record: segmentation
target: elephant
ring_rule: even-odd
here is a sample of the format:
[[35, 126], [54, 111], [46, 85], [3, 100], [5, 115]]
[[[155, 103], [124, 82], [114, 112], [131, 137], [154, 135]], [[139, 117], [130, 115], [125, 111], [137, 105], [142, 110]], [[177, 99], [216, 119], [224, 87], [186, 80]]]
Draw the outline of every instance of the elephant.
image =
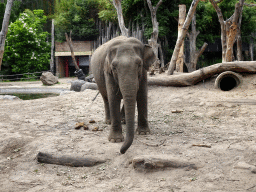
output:
[[137, 134], [149, 134], [150, 130], [148, 125], [147, 114], [147, 96], [148, 92], [147, 83], [147, 71], [151, 65], [155, 62], [156, 57], [152, 49], [149, 45], [145, 45], [137, 39], [132, 37], [119, 36], [107, 42], [96, 49], [92, 55], [91, 60], [91, 69], [98, 87], [98, 89], [101, 94], [104, 101], [105, 113], [105, 122], [111, 124], [110, 133], [107, 139], [111, 142], [122, 142], [124, 138], [122, 134], [121, 119], [121, 114], [120, 110], [121, 106], [121, 100], [123, 99], [126, 127], [126, 135], [125, 140], [120, 150], [121, 154], [124, 154], [133, 142], [135, 129], [134, 130], [135, 118], [135, 113], [136, 103], [137, 101], [138, 119], [138, 126], [136, 130]]

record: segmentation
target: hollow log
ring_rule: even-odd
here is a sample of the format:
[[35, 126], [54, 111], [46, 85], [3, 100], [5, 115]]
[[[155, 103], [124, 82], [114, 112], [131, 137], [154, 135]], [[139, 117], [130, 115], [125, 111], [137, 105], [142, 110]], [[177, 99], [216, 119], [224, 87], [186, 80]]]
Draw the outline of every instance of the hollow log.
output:
[[215, 64], [195, 71], [190, 73], [185, 73], [177, 75], [169, 76], [167, 76], [167, 75], [162, 78], [156, 77], [149, 77], [148, 80], [148, 85], [170, 86], [180, 87], [194, 85], [197, 83], [203, 80], [211, 77], [217, 74], [227, 71], [231, 71], [239, 73], [256, 73], [256, 61], [237, 61], [235, 62], [228, 62]]

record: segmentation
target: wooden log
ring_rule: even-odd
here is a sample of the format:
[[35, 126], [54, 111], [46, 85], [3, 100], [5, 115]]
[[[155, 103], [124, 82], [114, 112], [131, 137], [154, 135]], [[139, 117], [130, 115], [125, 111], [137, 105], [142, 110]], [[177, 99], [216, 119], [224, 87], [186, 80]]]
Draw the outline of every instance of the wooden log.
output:
[[90, 158], [73, 157], [65, 156], [56, 157], [46, 153], [39, 152], [36, 158], [39, 163], [53, 164], [60, 165], [75, 167], [89, 167], [106, 162], [106, 160], [101, 160]]
[[212, 77], [213, 75], [221, 73], [227, 71], [231, 71], [239, 73], [256, 73], [256, 61], [238, 61], [234, 62], [228, 62], [215, 64], [195, 71], [191, 73], [184, 73], [179, 75], [167, 76], [167, 75], [162, 78], [154, 77], [149, 77], [148, 80], [148, 85], [170, 86], [174, 86], [179, 87], [195, 85], [197, 83], [205, 79]]
[[202, 165], [198, 165], [192, 162], [188, 162], [172, 158], [166, 157], [168, 158], [162, 157], [157, 156], [155, 157], [146, 156], [143, 156], [139, 157], [135, 157], [131, 162], [131, 163], [135, 169], [142, 169], [146, 170], [159, 169], [168, 168], [166, 167], [173, 168], [183, 168], [194, 169], [196, 170], [203, 166]]

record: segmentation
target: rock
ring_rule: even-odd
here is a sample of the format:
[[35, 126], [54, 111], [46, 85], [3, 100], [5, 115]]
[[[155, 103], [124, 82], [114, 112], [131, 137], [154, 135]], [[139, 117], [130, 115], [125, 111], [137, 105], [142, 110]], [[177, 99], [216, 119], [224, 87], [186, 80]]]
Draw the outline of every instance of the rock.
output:
[[71, 86], [70, 91], [73, 91], [80, 92], [81, 90], [82, 85], [86, 83], [86, 81], [82, 80], [76, 80], [71, 82]]
[[91, 83], [87, 82], [81, 86], [81, 91], [83, 91], [87, 89], [98, 90], [98, 87], [96, 83]]
[[92, 130], [92, 131], [96, 131], [94, 132], [99, 131], [103, 131], [103, 129], [99, 129], [98, 125], [97, 127], [96, 125]]
[[0, 100], [21, 100], [19, 97], [11, 95], [0, 95]]
[[92, 119], [88, 122], [91, 123], [96, 123], [96, 121]]
[[72, 93], [76, 92], [74, 91], [62, 91], [60, 94], [60, 96]]
[[245, 162], [238, 162], [234, 167], [234, 168], [239, 169], [245, 169], [253, 171], [252, 172], [253, 174], [254, 172], [253, 173], [254, 170], [256, 174], [256, 170], [255, 166], [249, 164]]
[[85, 81], [92, 82], [94, 78], [93, 74], [88, 75], [90, 76], [85, 77]]
[[57, 83], [58, 83], [58, 78], [55, 76], [50, 72], [43, 72], [40, 78], [40, 79], [44, 85], [53, 85]]

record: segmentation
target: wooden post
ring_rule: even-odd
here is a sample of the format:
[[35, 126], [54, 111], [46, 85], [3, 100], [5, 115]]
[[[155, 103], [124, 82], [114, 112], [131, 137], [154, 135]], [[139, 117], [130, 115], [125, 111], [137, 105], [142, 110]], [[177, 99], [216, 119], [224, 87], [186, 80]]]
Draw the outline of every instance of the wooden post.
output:
[[[186, 17], [186, 5], [179, 5], [179, 13], [178, 30], [178, 38], [180, 37], [182, 32], [182, 28], [184, 24]], [[184, 63], [184, 39], [180, 48], [176, 65], [176, 71], [178, 72], [182, 72], [184, 71], [183, 67]]]
[[54, 37], [54, 19], [52, 19], [52, 24], [51, 39], [51, 55], [50, 66], [50, 70], [53, 74], [54, 72], [54, 40], [55, 42]]
[[56, 71], [55, 76], [59, 78], [59, 74], [60, 76], [59, 71], [59, 57], [57, 55], [56, 60]]
[[8, 29], [9, 23], [11, 13], [12, 3], [13, 5], [13, 0], [8, 0], [7, 3], [4, 16], [2, 25], [2, 29], [0, 33], [0, 69], [1, 71], [1, 66], [4, 52], [5, 42], [6, 37]]

